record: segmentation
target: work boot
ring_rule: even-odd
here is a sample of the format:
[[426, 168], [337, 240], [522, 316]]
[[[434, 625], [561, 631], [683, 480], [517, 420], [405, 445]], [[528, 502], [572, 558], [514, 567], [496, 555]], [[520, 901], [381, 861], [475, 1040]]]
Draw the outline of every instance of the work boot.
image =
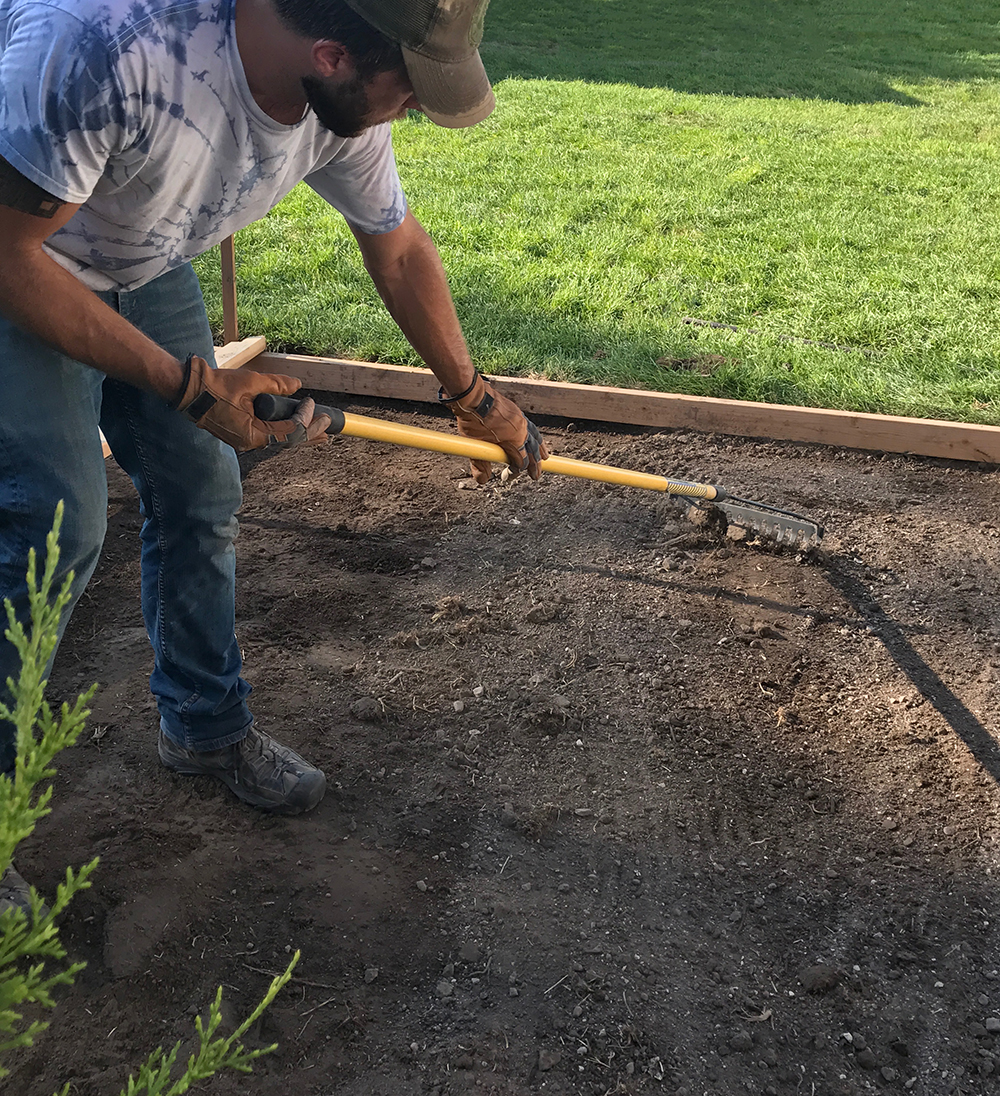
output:
[[310, 764], [292, 750], [251, 726], [246, 737], [241, 741], [218, 750], [199, 752], [185, 749], [172, 741], [161, 730], [158, 747], [159, 757], [167, 768], [181, 774], [214, 776], [227, 785], [239, 798], [256, 807], [279, 814], [298, 814], [312, 809], [322, 800], [326, 787], [324, 772]]
[[[31, 911], [30, 886], [11, 864], [0, 876], [0, 914], [10, 909], [21, 908], [30, 920]], [[44, 917], [48, 912], [47, 908], [42, 906], [41, 913]]]

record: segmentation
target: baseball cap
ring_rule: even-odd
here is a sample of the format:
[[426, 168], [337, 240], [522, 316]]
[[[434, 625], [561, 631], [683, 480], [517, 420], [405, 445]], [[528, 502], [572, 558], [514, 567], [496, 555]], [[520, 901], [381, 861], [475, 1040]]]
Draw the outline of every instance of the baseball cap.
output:
[[486, 118], [494, 109], [495, 99], [478, 50], [482, 38], [484, 17], [489, 0], [345, 0], [355, 12], [388, 38], [400, 44], [409, 78], [424, 113], [435, 123], [450, 128], [462, 128], [474, 125]]

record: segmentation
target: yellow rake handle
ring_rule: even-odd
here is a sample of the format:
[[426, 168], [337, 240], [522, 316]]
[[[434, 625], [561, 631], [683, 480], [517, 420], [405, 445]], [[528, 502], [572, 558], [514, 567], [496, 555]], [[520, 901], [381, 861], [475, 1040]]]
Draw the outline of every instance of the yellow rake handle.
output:
[[[343, 412], [344, 425], [340, 433], [347, 435], [420, 449], [504, 464], [508, 463], [506, 455], [498, 445], [461, 436]], [[651, 474], [569, 458], [553, 456], [541, 461], [540, 466], [545, 471], [592, 480], [630, 486], [694, 498], [712, 500], [720, 496], [719, 490], [711, 485], [675, 480]]]

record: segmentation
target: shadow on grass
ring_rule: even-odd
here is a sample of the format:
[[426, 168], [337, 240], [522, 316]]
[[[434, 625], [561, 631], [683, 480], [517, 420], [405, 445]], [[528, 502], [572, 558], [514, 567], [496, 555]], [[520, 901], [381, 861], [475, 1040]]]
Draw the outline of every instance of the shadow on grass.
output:
[[482, 53], [493, 80], [514, 77], [630, 84], [700, 94], [827, 99], [847, 103], [887, 102], [916, 105], [921, 102], [891, 85], [929, 79], [965, 81], [1000, 78], [1000, 36], [995, 7], [978, 0], [886, 0], [878, 5], [855, 0], [818, 4], [808, 0], [706, 0], [694, 5], [675, 0], [508, 0], [489, 9]]

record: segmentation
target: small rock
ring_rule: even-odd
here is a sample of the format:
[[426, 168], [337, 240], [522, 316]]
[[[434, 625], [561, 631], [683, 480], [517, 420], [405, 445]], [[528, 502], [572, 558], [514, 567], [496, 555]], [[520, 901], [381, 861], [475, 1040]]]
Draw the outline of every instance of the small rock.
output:
[[734, 1050], [738, 1052], [743, 1052], [752, 1049], [753, 1045], [753, 1039], [749, 1032], [742, 1028], [732, 1036], [729, 1041], [729, 1046]]
[[437, 983], [436, 990], [437, 995], [442, 998], [452, 997], [454, 991], [454, 984], [451, 982], [446, 980], [442, 980]]
[[453, 709], [456, 713], [460, 714], [464, 712], [466, 707], [465, 702], [460, 699], [453, 702]]
[[508, 991], [508, 996], [513, 998], [519, 996], [519, 991], [515, 986], [511, 986]]
[[428, 885], [425, 880], [420, 880], [416, 881], [416, 887], [421, 893], [425, 893], [428, 889]]
[[500, 824], [506, 828], [512, 828], [515, 826], [517, 819], [511, 803], [505, 803], [500, 814]]
[[460, 960], [466, 963], [473, 963], [478, 962], [481, 956], [481, 950], [478, 944], [473, 941], [468, 941], [463, 944], [459, 950], [459, 956]]
[[375, 697], [364, 697], [356, 700], [350, 704], [349, 710], [354, 717], [363, 721], [373, 722], [380, 721], [384, 715], [383, 707]]
[[432, 569], [437, 566], [437, 562], [434, 558], [430, 557], [424, 557], [421, 561], [421, 567], [428, 569]]
[[853, 1044], [855, 1051], [859, 1052], [865, 1050], [868, 1045], [866, 1040], [862, 1035], [855, 1033], [853, 1036]]
[[871, 1050], [867, 1048], [856, 1055], [856, 1062], [864, 1069], [869, 1070], [874, 1069], [877, 1064], [875, 1056]]
[[470, 1070], [474, 1068], [474, 1059], [467, 1053], [458, 1056], [455, 1061], [455, 1068], [459, 1070]]
[[1000, 1018], [994, 1017], [988, 1017], [985, 1021], [985, 1027], [987, 1032], [995, 1033], [1000, 1031]]
[[885, 1066], [879, 1071], [886, 1082], [891, 1082], [897, 1079], [898, 1075], [898, 1071], [889, 1066]]
[[364, 971], [364, 980], [366, 984], [370, 984], [377, 980], [379, 973], [379, 968], [369, 967]]
[[526, 613], [525, 618], [528, 623], [539, 624], [552, 623], [558, 614], [559, 608], [555, 604], [536, 604]]
[[539, 1050], [538, 1061], [538, 1067], [540, 1071], [547, 1071], [551, 1069], [562, 1060], [562, 1055], [560, 1051], [543, 1048]]
[[882, 819], [881, 825], [883, 830], [889, 831], [893, 831], [897, 829], [899, 824], [897, 820], [889, 818]]
[[479, 685], [473, 688], [473, 694], [475, 697], [480, 698], [484, 695], [485, 690], [483, 686]]

